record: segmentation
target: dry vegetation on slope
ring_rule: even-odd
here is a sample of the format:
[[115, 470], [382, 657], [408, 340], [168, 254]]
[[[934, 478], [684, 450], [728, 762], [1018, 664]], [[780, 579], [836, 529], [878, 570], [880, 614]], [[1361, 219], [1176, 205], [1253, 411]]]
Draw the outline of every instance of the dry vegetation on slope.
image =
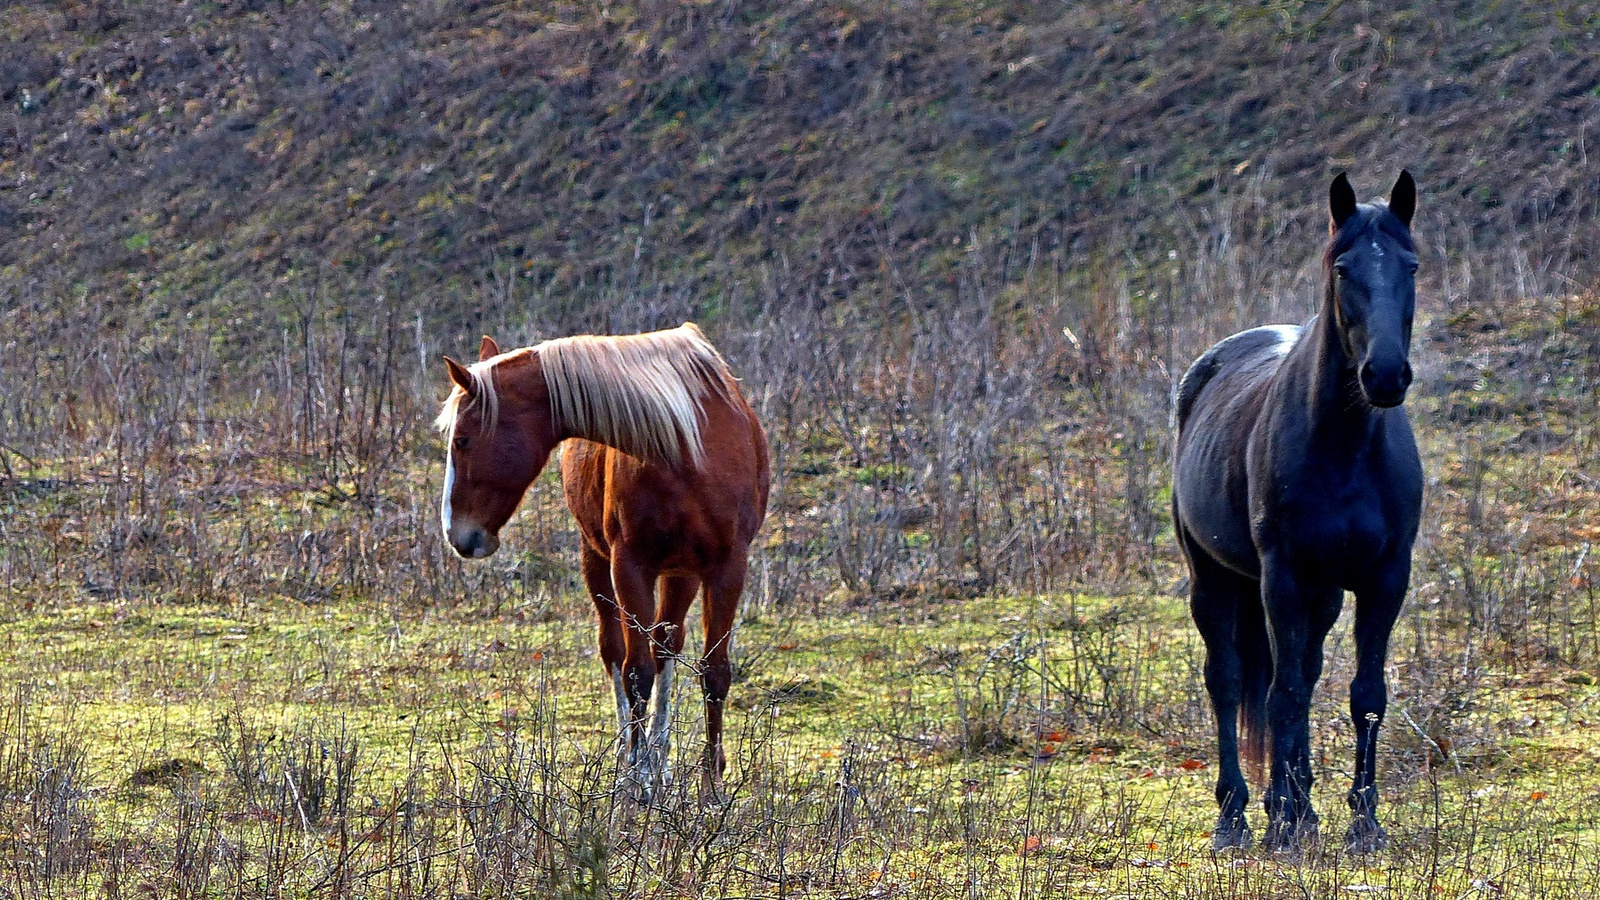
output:
[[1259, 239], [1318, 217], [1306, 202], [1338, 168], [1387, 173], [1410, 165], [1454, 245], [1519, 240], [1559, 254], [1590, 245], [1600, 186], [1588, 149], [1600, 110], [1600, 23], [1591, 5], [1444, 3], [1381, 10], [1362, 3], [882, 3], [165, 3], [15, 4], [0, 15], [0, 100], [8, 109], [0, 171], [0, 263], [30, 283], [86, 284], [110, 297], [185, 305], [222, 286], [261, 287], [290, 272], [399, 270], [416, 291], [483, 285], [516, 272], [522, 295], [567, 306], [575, 290], [684, 292], [707, 312], [751, 297], [771, 278], [795, 299], [895, 295], [930, 304], [959, 268], [962, 243], [975, 228], [1066, 247], [1076, 260], [1154, 260], [1204, 222], [1207, 207], [1256, 189], [1265, 203], [1236, 238]]
[[[1600, 872], [1595, 763], [1600, 315], [1591, 257], [1598, 187], [1587, 139], [1600, 111], [1594, 13], [1582, 5], [1443, 4], [1387, 12], [1358, 4], [645, 4], [641, 5], [134, 3], [15, 5], [0, 12], [0, 317], [0, 616], [8, 632], [0, 736], [0, 896], [329, 896], [1285, 896], [1385, 887], [1389, 896], [1589, 896]], [[1317, 294], [1323, 190], [1338, 168], [1376, 194], [1403, 164], [1421, 178], [1422, 308], [1413, 409], [1431, 477], [1412, 605], [1394, 645], [1395, 708], [1379, 767], [1397, 848], [1364, 867], [1331, 853], [1300, 862], [1208, 858], [1210, 728], [1165, 515], [1169, 392], [1177, 371], [1210, 341], [1248, 323], [1303, 320]], [[540, 481], [493, 562], [463, 566], [436, 539], [438, 352], [468, 353], [483, 330], [512, 343], [571, 330], [648, 328], [699, 318], [742, 376], [772, 436], [777, 480], [741, 630], [732, 802], [703, 817], [691, 791], [640, 821], [612, 809], [605, 696], [573, 570], [575, 541], [552, 476]], [[1320, 807], [1339, 831], [1348, 642], [1336, 636], [1315, 715]], [[680, 769], [694, 754], [696, 704], [684, 703]]]

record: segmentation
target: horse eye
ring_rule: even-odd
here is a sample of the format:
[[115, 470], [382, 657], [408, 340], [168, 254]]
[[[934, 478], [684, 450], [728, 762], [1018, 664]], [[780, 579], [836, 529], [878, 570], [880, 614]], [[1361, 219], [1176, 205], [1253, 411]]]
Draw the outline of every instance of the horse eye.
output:
[[1350, 274], [1350, 267], [1346, 264], [1341, 262], [1334, 265], [1334, 269], [1337, 276], [1343, 278], [1348, 278]]
[[469, 442], [467, 437], [459, 436], [453, 439], [452, 444], [455, 450], [460, 451], [464, 451], [467, 447]]

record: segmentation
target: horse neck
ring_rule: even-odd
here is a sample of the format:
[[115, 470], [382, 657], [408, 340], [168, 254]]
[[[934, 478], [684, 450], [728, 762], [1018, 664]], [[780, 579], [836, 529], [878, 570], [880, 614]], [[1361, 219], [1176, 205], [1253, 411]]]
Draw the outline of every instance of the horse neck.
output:
[[563, 440], [574, 435], [562, 433], [548, 401], [542, 370], [535, 357], [526, 364], [496, 366], [495, 379], [502, 407], [508, 402], [515, 403], [518, 409], [526, 407], [530, 414], [513, 417], [529, 432], [523, 436], [537, 444], [549, 439], [550, 445], [543, 450], [547, 453]]
[[1304, 378], [1305, 400], [1311, 426], [1321, 444], [1328, 445], [1348, 444], [1353, 447], [1364, 446], [1372, 440], [1382, 420], [1381, 412], [1366, 402], [1360, 388], [1357, 364], [1350, 356], [1340, 335], [1333, 283], [1330, 275], [1320, 313], [1310, 331], [1296, 348], [1300, 370]]

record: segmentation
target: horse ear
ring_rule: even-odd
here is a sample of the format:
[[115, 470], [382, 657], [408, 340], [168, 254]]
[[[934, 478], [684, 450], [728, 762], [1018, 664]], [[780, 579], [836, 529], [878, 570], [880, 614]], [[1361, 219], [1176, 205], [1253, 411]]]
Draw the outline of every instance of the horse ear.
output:
[[475, 395], [476, 387], [471, 373], [463, 366], [452, 358], [445, 356], [444, 361], [448, 370], [450, 378], [455, 385], [459, 387], [470, 396]]
[[1398, 178], [1391, 192], [1389, 203], [1389, 209], [1409, 228], [1416, 207], [1417, 192], [1415, 182], [1409, 171], [1403, 169]]
[[1335, 177], [1330, 187], [1329, 196], [1331, 222], [1330, 232], [1337, 232], [1356, 212], [1357, 202], [1355, 194], [1345, 173], [1342, 172]]
[[500, 354], [500, 349], [497, 344], [491, 337], [484, 335], [481, 339], [479, 351], [479, 360], [483, 361]]

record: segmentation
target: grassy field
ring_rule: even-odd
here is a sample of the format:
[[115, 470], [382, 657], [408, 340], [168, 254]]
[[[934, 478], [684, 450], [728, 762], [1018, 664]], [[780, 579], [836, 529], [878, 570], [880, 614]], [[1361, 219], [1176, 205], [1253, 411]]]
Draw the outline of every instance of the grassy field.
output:
[[[951, 428], [1004, 436], [991, 457], [956, 456], [941, 500], [936, 449], [917, 450], [917, 419], [872, 395], [837, 414], [861, 417], [853, 430], [828, 424], [826, 383], [807, 382], [816, 398], [784, 413], [783, 356], [727, 342], [770, 423], [781, 477], [738, 634], [727, 797], [703, 798], [694, 771], [701, 718], [692, 687], [680, 685], [674, 787], [661, 807], [635, 810], [614, 793], [614, 718], [573, 567], [573, 539], [553, 473], [540, 480], [497, 558], [469, 565], [450, 557], [436, 534], [437, 446], [410, 430], [395, 448], [371, 437], [427, 414], [429, 386], [367, 408], [361, 379], [336, 393], [350, 404], [193, 410], [203, 379], [81, 381], [81, 434], [62, 428], [48, 456], [6, 447], [0, 558], [8, 693], [0, 707], [0, 893], [9, 896], [673, 896], [696, 897], [1320, 896], [1371, 891], [1393, 896], [1588, 896], [1600, 880], [1600, 806], [1594, 510], [1598, 303], [1583, 297], [1438, 310], [1419, 332], [1416, 416], [1431, 483], [1412, 596], [1390, 659], [1392, 707], [1380, 753], [1381, 814], [1395, 847], [1370, 859], [1344, 859], [1335, 845], [1300, 860], [1209, 853], [1214, 743], [1170, 533], [1160, 517], [1167, 436], [1138, 376], [1075, 374], [995, 400], [1024, 423], [1007, 432], [932, 406]], [[1352, 735], [1343, 704], [1351, 647], [1341, 624], [1312, 716], [1323, 833], [1341, 834]], [[344, 339], [330, 327], [307, 338], [311, 382], [334, 377]], [[995, 352], [996, 382], [1033, 351], [1016, 335]]]
[[[108, 2], [0, 5], [0, 697], [0, 897], [1325, 897], [1590, 897], [1600, 890], [1600, 564], [1600, 287], [1594, 257], [1600, 177], [1586, 146], [1600, 119], [1600, 57], [1594, 4], [1124, 3], [734, 0], [712, 3]], [[1370, 859], [1210, 854], [1214, 739], [1167, 514], [1171, 390], [1187, 363], [1219, 337], [1262, 322], [1305, 322], [1320, 291], [1328, 180], [1348, 169], [1362, 198], [1381, 195], [1403, 165], [1418, 176], [1419, 314], [1410, 400], [1429, 481], [1410, 597], [1390, 654], [1391, 711], [1379, 749], [1380, 813], [1395, 845]], [[576, 570], [577, 542], [552, 473], [539, 480], [492, 561], [464, 565], [438, 536], [440, 354], [469, 355], [485, 331], [510, 347], [562, 334], [669, 327], [697, 320], [733, 365], [773, 442], [774, 494], [738, 627], [727, 796], [700, 797], [696, 690], [680, 683], [674, 788], [659, 807], [631, 809], [614, 793], [613, 716]], [[1327, 836], [1342, 834], [1352, 737], [1345, 710], [1351, 646], [1341, 622], [1312, 714], [1316, 798]]]
[[[98, 895], [537, 896], [1276, 896], [1384, 889], [1397, 896], [1586, 896], [1600, 877], [1593, 726], [1600, 694], [1587, 672], [1476, 663], [1443, 716], [1431, 692], [1442, 677], [1427, 612], [1406, 619], [1393, 667], [1396, 702], [1382, 758], [1384, 814], [1396, 848], [1369, 860], [1343, 859], [1333, 848], [1304, 861], [1210, 854], [1212, 747], [1198, 674], [1200, 654], [1181, 600], [1167, 595], [1007, 597], [886, 604], [813, 613], [750, 610], [742, 627], [727, 800], [704, 804], [695, 777], [680, 779], [661, 809], [634, 811], [612, 796], [614, 721], [581, 599], [565, 594], [492, 616], [473, 609], [398, 612], [381, 604], [310, 605], [289, 601], [142, 607], [83, 598], [10, 614], [4, 742], [6, 893], [24, 896]], [[1325, 832], [1339, 834], [1351, 734], [1338, 687], [1348, 679], [1348, 642], [1337, 634], [1313, 722]], [[683, 689], [676, 770], [693, 775], [699, 715]]]

